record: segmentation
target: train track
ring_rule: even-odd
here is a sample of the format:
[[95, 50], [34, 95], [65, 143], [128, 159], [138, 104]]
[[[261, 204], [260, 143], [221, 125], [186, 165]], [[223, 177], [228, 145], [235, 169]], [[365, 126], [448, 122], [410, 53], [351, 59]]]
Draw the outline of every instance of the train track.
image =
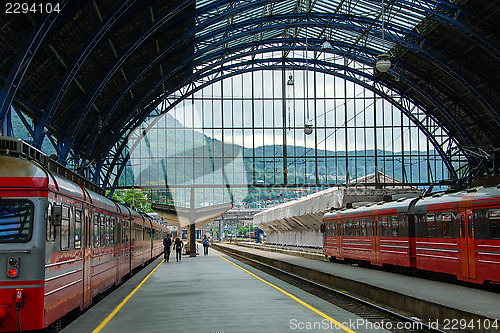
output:
[[229, 256], [275, 277], [297, 287], [355, 315], [370, 323], [371, 327], [376, 328], [382, 328], [395, 333], [424, 333], [431, 332], [438, 333], [451, 332], [432, 327], [417, 319], [380, 306], [349, 294], [344, 291], [334, 289], [266, 264], [231, 252], [217, 246], [217, 251], [221, 252]]

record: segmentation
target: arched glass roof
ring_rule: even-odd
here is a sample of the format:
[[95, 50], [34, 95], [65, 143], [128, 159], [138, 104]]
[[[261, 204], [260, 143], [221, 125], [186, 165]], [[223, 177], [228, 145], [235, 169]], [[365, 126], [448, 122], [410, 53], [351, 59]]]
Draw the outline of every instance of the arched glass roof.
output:
[[[0, 75], [2, 79], [0, 113], [0, 124], [4, 135], [12, 132], [6, 121], [8, 113], [16, 112], [29, 130], [34, 144], [40, 147], [44, 141], [53, 142], [59, 161], [70, 161], [73, 167], [103, 186], [108, 186], [110, 177], [126, 163], [126, 137], [169, 96], [180, 91], [181, 98], [215, 80], [247, 71], [269, 69], [302, 70], [309, 66], [315, 71], [333, 74], [382, 93], [400, 96], [399, 104], [410, 114], [413, 105], [444, 130], [456, 144], [449, 158], [450, 164], [457, 150], [465, 153], [469, 162], [468, 175], [472, 177], [497, 172], [486, 166], [500, 146], [499, 81], [500, 38], [496, 27], [500, 17], [500, 7], [496, 1], [476, 0], [422, 0], [214, 1], [154, 1], [144, 2], [108, 0], [87, 3], [59, 0], [61, 11], [43, 15], [33, 13], [17, 16], [0, 13], [2, 25]], [[376, 72], [373, 67], [379, 53], [389, 53], [392, 65], [387, 73]], [[320, 50], [326, 40], [333, 46], [330, 50]]]

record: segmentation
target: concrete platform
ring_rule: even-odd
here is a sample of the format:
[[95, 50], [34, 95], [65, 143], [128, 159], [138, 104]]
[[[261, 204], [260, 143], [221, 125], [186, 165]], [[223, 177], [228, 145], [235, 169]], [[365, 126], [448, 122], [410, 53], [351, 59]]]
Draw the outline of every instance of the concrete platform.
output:
[[[463, 286], [439, 282], [398, 274], [373, 269], [333, 263], [325, 260], [317, 260], [238, 246], [233, 244], [217, 243], [220, 247], [270, 264], [304, 277], [341, 288], [347, 291], [395, 308], [407, 311], [416, 314], [425, 322], [438, 320], [441, 324], [464, 319], [468, 322], [472, 319], [481, 321], [473, 331], [494, 332], [500, 331], [500, 294]], [[496, 326], [495, 330], [478, 330], [479, 326], [485, 324], [494, 324], [496, 319]]]
[[[257, 270], [219, 253], [211, 248], [208, 256], [184, 257], [181, 262], [171, 261], [165, 264], [158, 260], [135, 276], [63, 330], [64, 333], [98, 332], [107, 333], [145, 332], [290, 332], [313, 330], [343, 332], [375, 332], [368, 324], [360, 324], [364, 320], [316, 297]], [[150, 276], [105, 325], [100, 324], [111, 313], [148, 274], [154, 267], [154, 271]], [[344, 330], [335, 326], [335, 322], [345, 324]], [[239, 267], [227, 260], [235, 262]]]

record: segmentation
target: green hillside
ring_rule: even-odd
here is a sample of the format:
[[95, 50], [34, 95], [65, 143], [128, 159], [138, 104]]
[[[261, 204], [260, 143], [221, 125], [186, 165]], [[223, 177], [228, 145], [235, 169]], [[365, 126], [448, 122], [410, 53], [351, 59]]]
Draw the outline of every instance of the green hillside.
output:
[[[165, 129], [154, 129], [148, 132], [141, 147], [130, 153], [135, 167], [127, 170], [126, 177], [121, 178], [121, 185], [138, 185], [190, 184], [194, 178], [197, 184], [245, 183], [250, 184], [280, 184], [284, 183], [283, 145], [270, 145], [254, 148], [247, 148], [234, 144], [228, 144], [216, 139], [210, 138], [201, 132], [183, 127], [177, 120], [169, 115], [165, 115]], [[295, 184], [334, 184], [340, 183], [374, 173], [376, 169], [404, 182], [423, 182], [432, 181], [427, 174], [428, 167], [437, 174], [446, 178], [441, 161], [426, 162], [427, 153], [415, 151], [395, 152], [382, 150], [344, 151], [319, 150], [298, 146], [287, 145], [288, 184]], [[225, 177], [220, 171], [224, 165]], [[314, 156], [318, 156], [317, 165], [314, 161]], [[141, 163], [134, 159], [141, 157]], [[152, 157], [152, 162], [144, 160]], [[431, 150], [430, 155], [435, 155]]]

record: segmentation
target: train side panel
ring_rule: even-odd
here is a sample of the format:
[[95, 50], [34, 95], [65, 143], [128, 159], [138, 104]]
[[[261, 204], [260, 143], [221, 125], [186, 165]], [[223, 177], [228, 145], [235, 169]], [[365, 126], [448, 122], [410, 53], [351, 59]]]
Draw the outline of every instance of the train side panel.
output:
[[44, 327], [44, 300], [45, 286], [44, 267], [45, 245], [45, 226], [47, 222], [48, 175], [41, 169], [29, 161], [0, 155], [0, 285], [0, 332], [19, 331], [16, 306], [19, 306], [19, 314], [21, 326], [24, 330], [32, 330]]
[[[500, 187], [480, 188], [454, 193], [437, 193], [429, 197], [419, 198], [368, 206], [325, 214], [323, 227], [324, 237], [324, 246], [323, 251], [326, 256], [341, 259], [367, 260], [366, 252], [367, 239], [364, 235], [371, 235], [371, 263], [376, 265], [389, 264], [397, 266], [415, 267], [421, 270], [453, 275], [462, 280], [480, 284], [486, 281], [500, 283]], [[372, 230], [365, 229], [366, 221], [360, 212], [370, 211], [372, 221], [371, 226]]]
[[[44, 319], [44, 299], [45, 287], [43, 263], [44, 263], [44, 240], [43, 235], [39, 233], [41, 223], [40, 218], [46, 210], [47, 199], [26, 196], [15, 198], [17, 194], [4, 191], [0, 188], [0, 208], [1, 213], [0, 222], [4, 228], [8, 226], [10, 230], [3, 229], [0, 233], [0, 286], [1, 290], [0, 297], [0, 332], [19, 331], [17, 319], [16, 304], [16, 295], [20, 291], [22, 296], [20, 304], [22, 306], [19, 312], [22, 330], [33, 330], [43, 327]], [[16, 203], [20, 203], [24, 221], [16, 226], [10, 223], [6, 210], [11, 210]], [[21, 232], [20, 236], [28, 236], [17, 242], [13, 242], [19, 227], [27, 227], [29, 232]], [[17, 269], [17, 276], [12, 278], [8, 276], [11, 269]], [[17, 262], [17, 265], [9, 265], [13, 258]]]
[[[150, 221], [146, 222], [141, 215], [48, 170], [38, 163], [22, 158], [0, 155], [0, 290], [0, 332], [44, 329], [74, 309], [83, 309], [92, 303], [92, 298], [117, 283], [135, 267], [142, 266], [161, 253], [162, 231], [166, 229], [163, 225], [154, 226]], [[20, 328], [18, 324], [16, 308], [19, 309]]]

